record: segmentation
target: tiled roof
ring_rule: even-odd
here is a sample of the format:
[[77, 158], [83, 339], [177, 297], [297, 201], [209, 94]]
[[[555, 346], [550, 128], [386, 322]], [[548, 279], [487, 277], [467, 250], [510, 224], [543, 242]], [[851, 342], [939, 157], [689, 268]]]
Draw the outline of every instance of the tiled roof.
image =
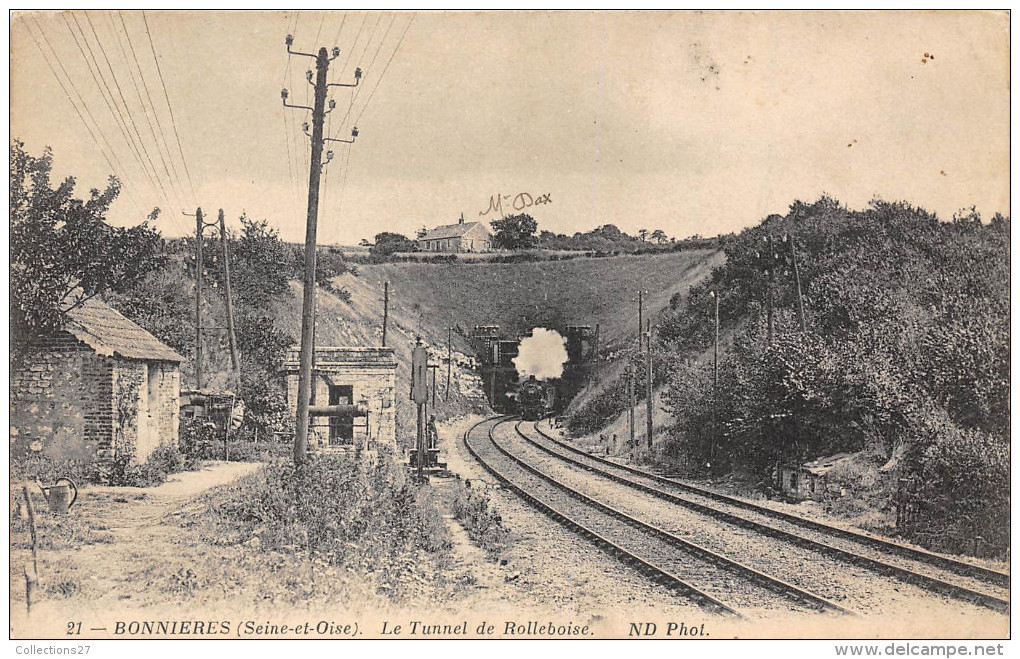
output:
[[108, 356], [117, 355], [125, 358], [163, 361], [183, 362], [185, 359], [145, 330], [106, 304], [91, 298], [84, 305], [69, 312], [70, 321], [64, 329], [101, 355]]
[[441, 225], [427, 232], [425, 236], [418, 240], [428, 240], [445, 239], [463, 236], [471, 229], [480, 224], [479, 222], [468, 222], [448, 225]]

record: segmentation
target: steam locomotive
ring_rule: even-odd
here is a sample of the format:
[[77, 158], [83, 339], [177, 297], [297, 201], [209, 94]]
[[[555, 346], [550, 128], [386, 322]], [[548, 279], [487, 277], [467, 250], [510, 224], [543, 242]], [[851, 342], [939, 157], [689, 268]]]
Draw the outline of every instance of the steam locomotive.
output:
[[536, 421], [542, 418], [552, 410], [552, 401], [556, 391], [551, 385], [537, 380], [533, 375], [529, 379], [519, 385], [515, 394], [519, 414], [525, 420]]

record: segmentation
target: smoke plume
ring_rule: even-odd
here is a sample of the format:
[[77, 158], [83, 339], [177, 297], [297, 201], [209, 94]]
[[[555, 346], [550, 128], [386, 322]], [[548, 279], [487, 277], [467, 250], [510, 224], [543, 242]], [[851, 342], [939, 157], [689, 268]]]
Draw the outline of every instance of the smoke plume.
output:
[[558, 378], [562, 375], [564, 365], [568, 359], [566, 348], [566, 339], [554, 330], [543, 328], [535, 328], [531, 336], [523, 339], [520, 344], [518, 356], [513, 359], [513, 363], [521, 377], [527, 377], [533, 375], [539, 380]]

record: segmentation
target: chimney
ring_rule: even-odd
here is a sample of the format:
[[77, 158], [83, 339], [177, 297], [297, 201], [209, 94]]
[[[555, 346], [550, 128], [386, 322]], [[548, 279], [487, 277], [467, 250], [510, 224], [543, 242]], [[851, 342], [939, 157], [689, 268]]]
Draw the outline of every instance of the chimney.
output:
[[465, 221], [463, 212], [462, 212], [459, 219], [459, 224], [463, 224], [464, 222]]

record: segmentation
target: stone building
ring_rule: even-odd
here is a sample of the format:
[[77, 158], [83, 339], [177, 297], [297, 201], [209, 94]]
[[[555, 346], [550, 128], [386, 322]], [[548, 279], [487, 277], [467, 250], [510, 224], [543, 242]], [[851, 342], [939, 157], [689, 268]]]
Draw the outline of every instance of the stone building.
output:
[[38, 452], [53, 460], [108, 461], [125, 454], [143, 462], [157, 445], [178, 442], [180, 367], [183, 358], [132, 321], [98, 300], [89, 300], [81, 307], [70, 311], [68, 324], [59, 332], [33, 341], [22, 353], [12, 356], [11, 375], [11, 457]]
[[840, 487], [829, 482], [828, 476], [830, 471], [848, 459], [849, 455], [844, 453], [840, 453], [831, 456], [820, 458], [800, 465], [788, 464], [781, 466], [779, 470], [780, 487], [783, 493], [787, 498], [801, 501], [808, 499], [819, 501], [833, 494], [840, 495]]
[[441, 225], [429, 231], [417, 241], [420, 250], [428, 252], [483, 252], [492, 250], [492, 233], [484, 222], [465, 222], [462, 214], [458, 223], [449, 225]]
[[[392, 347], [317, 347], [315, 351], [311, 405], [317, 407], [343, 405], [356, 405], [368, 412], [363, 416], [314, 416], [310, 417], [309, 448], [316, 449], [349, 450], [353, 451], [376, 450], [382, 446], [391, 451], [396, 449], [395, 381], [397, 365]], [[292, 349], [288, 353], [284, 369], [287, 382], [287, 398], [291, 413], [296, 416], [300, 358], [300, 350]]]

